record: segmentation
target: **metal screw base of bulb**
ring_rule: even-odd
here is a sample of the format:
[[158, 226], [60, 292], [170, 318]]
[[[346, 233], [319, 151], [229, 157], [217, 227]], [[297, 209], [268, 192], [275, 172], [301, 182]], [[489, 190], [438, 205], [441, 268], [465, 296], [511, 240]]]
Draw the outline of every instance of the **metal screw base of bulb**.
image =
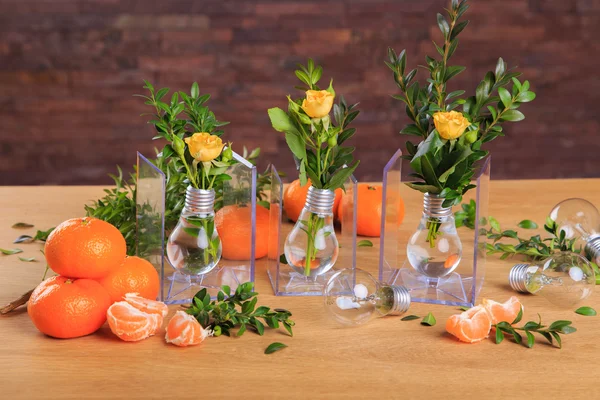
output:
[[392, 307], [388, 314], [389, 315], [400, 315], [404, 313], [409, 309], [411, 302], [411, 298], [410, 293], [408, 289], [402, 286], [389, 286], [393, 289], [394, 299]]
[[586, 243], [585, 248], [585, 252], [593, 262], [595, 260], [600, 257], [600, 236], [591, 239]]
[[529, 264], [517, 264], [511, 268], [509, 275], [509, 283], [512, 289], [518, 292], [525, 293], [530, 293], [527, 289], [525, 284], [527, 277], [527, 269], [529, 266]]
[[423, 210], [425, 215], [433, 218], [437, 218], [448, 217], [452, 215], [452, 207], [443, 207], [443, 203], [445, 199], [437, 195], [426, 193], [424, 195], [423, 205], [424, 209]]
[[306, 201], [305, 206], [311, 213], [318, 214], [331, 214], [333, 211], [333, 207], [335, 200], [335, 192], [331, 190], [325, 189], [318, 189], [313, 186], [310, 186], [308, 192]]
[[215, 192], [213, 189], [207, 190], [195, 188], [191, 185], [187, 187], [184, 206], [186, 211], [189, 213], [210, 213], [214, 212]]

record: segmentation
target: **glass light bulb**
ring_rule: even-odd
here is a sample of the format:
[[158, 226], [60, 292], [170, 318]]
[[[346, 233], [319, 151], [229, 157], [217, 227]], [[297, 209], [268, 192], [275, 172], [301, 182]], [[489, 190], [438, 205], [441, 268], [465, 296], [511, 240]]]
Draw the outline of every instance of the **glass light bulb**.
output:
[[337, 260], [339, 252], [339, 246], [333, 224], [333, 206], [336, 194], [332, 191], [325, 189], [317, 189], [311, 186], [308, 192], [306, 203], [294, 227], [287, 237], [284, 246], [284, 251], [288, 264], [297, 272], [306, 276], [315, 277], [324, 273], [331, 269]]
[[214, 204], [215, 194], [214, 190], [207, 190], [197, 189], [189, 186], [186, 192], [185, 205], [177, 225], [170, 235], [167, 244], [167, 257], [171, 265], [178, 271], [186, 275], [199, 275], [208, 273], [217, 266], [222, 254], [222, 245], [214, 221]]
[[514, 290], [525, 293], [540, 294], [559, 307], [569, 308], [589, 297], [595, 288], [595, 273], [589, 261], [584, 257], [576, 253], [568, 252], [559, 252], [538, 263], [528, 264], [517, 264], [511, 270], [509, 276], [509, 283]]
[[344, 325], [358, 325], [363, 324], [375, 317], [390, 315], [397, 315], [405, 313], [409, 309], [411, 298], [408, 290], [401, 286], [393, 286], [383, 285], [366, 272], [359, 269], [344, 269], [335, 273], [326, 284], [323, 291], [325, 308], [336, 321]]
[[558, 203], [552, 210], [550, 214], [550, 218], [557, 223], [559, 231], [564, 231], [566, 239], [577, 239], [578, 244], [584, 248], [591, 259], [598, 264], [600, 261], [600, 213], [594, 205], [585, 199], [579, 198], [571, 198]]
[[424, 196], [424, 210], [418, 228], [410, 237], [407, 247], [407, 258], [413, 268], [420, 273], [431, 278], [438, 278], [448, 275], [458, 267], [462, 257], [462, 243], [456, 229], [455, 220], [451, 207], [442, 207], [444, 199], [427, 193]]

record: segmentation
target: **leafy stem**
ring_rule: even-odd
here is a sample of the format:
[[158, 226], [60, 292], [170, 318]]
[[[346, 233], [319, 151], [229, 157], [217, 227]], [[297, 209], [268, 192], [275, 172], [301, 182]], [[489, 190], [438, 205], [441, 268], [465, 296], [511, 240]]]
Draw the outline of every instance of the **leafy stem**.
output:
[[[521, 321], [523, 314], [522, 308], [514, 321], [510, 323], [504, 321], [493, 325], [496, 331], [495, 340], [496, 344], [501, 343], [505, 337], [506, 334], [511, 335], [517, 344], [522, 344], [529, 348], [533, 347], [535, 343], [535, 337], [532, 333], [536, 333], [542, 336], [551, 344], [555, 344], [558, 348], [562, 348], [562, 339], [560, 335], [566, 335], [577, 331], [575, 327], [571, 326], [572, 321], [562, 320], [555, 321], [548, 326], [542, 325], [541, 317], [538, 313], [539, 322], [530, 321], [519, 327], [513, 326]], [[524, 342], [523, 337], [516, 331], [524, 332], [526, 337]]]

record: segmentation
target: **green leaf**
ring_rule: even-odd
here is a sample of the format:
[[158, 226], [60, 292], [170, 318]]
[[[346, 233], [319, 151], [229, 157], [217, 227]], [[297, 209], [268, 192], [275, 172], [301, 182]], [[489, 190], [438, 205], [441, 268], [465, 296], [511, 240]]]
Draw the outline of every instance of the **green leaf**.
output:
[[4, 249], [0, 248], [0, 252], [5, 255], [11, 255], [23, 252], [23, 250], [17, 248], [13, 249]]
[[495, 340], [496, 344], [500, 344], [504, 339], [504, 334], [501, 330], [497, 328], [496, 331]]
[[586, 316], [596, 316], [597, 314], [597, 313], [593, 308], [585, 306], [578, 308], [575, 312], [575, 313]]
[[419, 319], [420, 317], [416, 315], [409, 315], [402, 318], [401, 317], [401, 321], [409, 321]]
[[519, 221], [518, 227], [519, 227], [523, 229], [537, 229], [538, 227], [538, 226], [534, 221], [530, 220], [524, 220], [520, 222]]
[[369, 240], [361, 240], [357, 243], [357, 247], [373, 247], [373, 243]]
[[525, 117], [520, 111], [516, 110], [508, 110], [502, 113], [501, 119], [506, 121], [515, 122], [523, 120]]
[[34, 227], [34, 225], [27, 223], [21, 222], [19, 222], [12, 225], [13, 230], [14, 229], [25, 229]]
[[294, 155], [298, 160], [302, 160], [306, 159], [306, 148], [303, 139], [299, 135], [292, 132], [285, 132], [285, 139], [288, 146]]
[[342, 188], [344, 184], [350, 177], [358, 165], [360, 161], [356, 161], [353, 165], [348, 167], [339, 169], [331, 178], [328, 184], [323, 188], [327, 189], [334, 190], [338, 188]]
[[287, 265], [288, 263], [287, 259], [286, 258], [285, 254], [281, 254], [279, 258], [279, 262], [280, 264], [284, 264]]
[[499, 88], [498, 89], [498, 93], [501, 100], [505, 108], [510, 108], [510, 107], [512, 103], [512, 97], [510, 93], [506, 88], [501, 87]]
[[198, 228], [192, 228], [187, 227], [183, 228], [184, 233], [185, 232], [189, 235], [197, 238], [198, 236], [199, 238], [199, 233], [200, 229]]
[[430, 326], [435, 326], [436, 324], [436, 320], [434, 316], [430, 311], [422, 320], [421, 323], [421, 325]]
[[550, 332], [550, 333], [556, 341], [558, 345], [559, 348], [562, 348], [562, 341], [560, 335], [556, 332]]
[[563, 320], [560, 320], [553, 322], [548, 328], [549, 331], [560, 331], [565, 327], [569, 326], [572, 322], [571, 321]]
[[534, 345], [535, 341], [535, 337], [531, 332], [527, 331], [525, 331], [527, 337], [527, 341], [526, 345], [528, 348], [532, 348]]
[[14, 244], [23, 243], [30, 243], [34, 241], [34, 239], [32, 236], [28, 235], [22, 235], [15, 239], [16, 240], [12, 243]]
[[449, 30], [449, 26], [447, 22], [442, 14], [438, 13], [437, 16], [437, 22], [440, 29], [444, 36], [444, 38], [447, 38], [448, 36]]
[[246, 325], [245, 324], [241, 324], [241, 325], [236, 335], [237, 337], [241, 336], [245, 333], [246, 329]]
[[23, 257], [18, 257], [19, 259], [20, 260], [24, 262], [37, 262], [36, 258], [34, 257], [25, 258]]
[[288, 133], [288, 132], [299, 136], [300, 134], [293, 122], [286, 112], [279, 108], [272, 108], [268, 110], [268, 114], [274, 129], [280, 132]]
[[517, 316], [511, 324], [512, 325], [514, 325], [520, 322], [523, 316], [523, 308], [521, 305], [519, 312]]
[[269, 345], [264, 352], [264, 354], [271, 354], [275, 352], [285, 348], [288, 347], [288, 346], [282, 343], [276, 342], [274, 342]]
[[532, 101], [536, 98], [536, 94], [534, 92], [528, 91], [527, 92], [523, 92], [519, 94], [516, 98], [516, 101], [519, 102], [523, 103]]

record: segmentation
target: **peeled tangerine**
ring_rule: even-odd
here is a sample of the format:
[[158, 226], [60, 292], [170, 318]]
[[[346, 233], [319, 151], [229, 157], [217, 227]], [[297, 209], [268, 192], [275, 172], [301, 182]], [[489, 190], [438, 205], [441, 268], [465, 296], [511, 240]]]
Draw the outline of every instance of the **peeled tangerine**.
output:
[[207, 337], [212, 335], [212, 331], [204, 329], [193, 316], [190, 315], [183, 311], [177, 311], [167, 325], [165, 338], [167, 343], [171, 343], [177, 346], [185, 347], [186, 346], [199, 344]]
[[480, 341], [488, 337], [492, 324], [492, 320], [486, 309], [481, 305], [472, 308], [460, 314], [452, 315], [448, 320], [446, 324], [446, 330], [461, 341], [469, 343], [472, 343]]
[[469, 343], [477, 342], [487, 338], [493, 325], [503, 321], [511, 323], [515, 320], [523, 306], [517, 297], [513, 296], [504, 303], [499, 303], [492, 300], [484, 299], [483, 304], [474, 307], [460, 314], [452, 315], [448, 320], [446, 324], [446, 330], [461, 341]]
[[164, 303], [146, 299], [134, 293], [129, 293], [124, 296], [124, 301], [117, 302], [110, 306], [107, 312], [107, 319], [111, 330], [116, 336], [125, 341], [139, 341], [155, 334], [161, 327], [164, 319], [168, 312], [168, 308]]
[[496, 324], [500, 322], [506, 322], [511, 323], [515, 320], [519, 313], [522, 308], [522, 304], [520, 302], [517, 297], [513, 296], [504, 303], [499, 303], [492, 300], [484, 299], [482, 305], [487, 310], [490, 315], [492, 320], [492, 324]]

